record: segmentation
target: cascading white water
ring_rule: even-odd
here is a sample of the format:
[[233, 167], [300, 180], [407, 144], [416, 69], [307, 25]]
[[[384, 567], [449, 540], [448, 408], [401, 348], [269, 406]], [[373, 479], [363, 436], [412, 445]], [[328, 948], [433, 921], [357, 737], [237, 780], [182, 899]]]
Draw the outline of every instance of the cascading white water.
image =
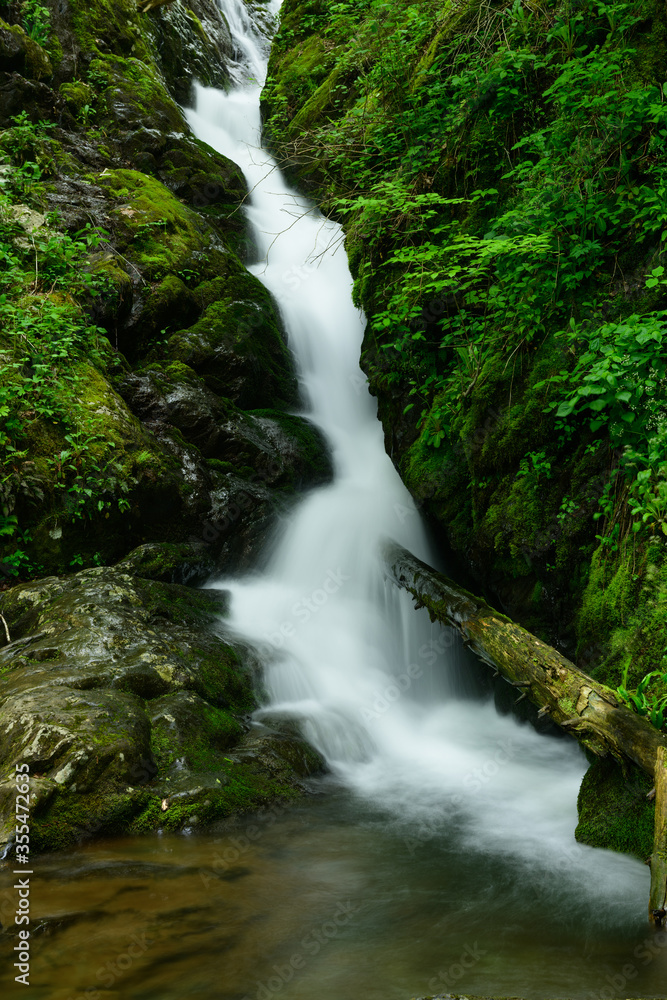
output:
[[250, 268], [272, 293], [280, 308], [301, 378], [307, 416], [321, 428], [331, 446], [335, 471], [334, 482], [305, 496], [275, 541], [268, 569], [261, 575], [217, 584], [232, 592], [231, 624], [261, 649], [270, 701], [261, 717], [286, 716], [299, 720], [308, 739], [323, 752], [331, 768], [349, 788], [380, 806], [421, 840], [441, 835], [460, 842], [463, 850], [513, 857], [550, 898], [566, 893], [568, 907], [585, 905], [606, 912], [644, 908], [648, 874], [642, 865], [626, 857], [583, 847], [574, 842], [577, 791], [586, 763], [574, 742], [543, 738], [511, 717], [498, 715], [492, 702], [467, 697], [460, 667], [465, 653], [412, 609], [407, 596], [386, 588], [377, 548], [382, 536], [392, 536], [428, 562], [433, 561], [415, 508], [384, 450], [381, 427], [358, 364], [364, 319], [351, 303], [351, 284], [339, 226], [322, 218], [311, 204], [288, 188], [260, 140], [259, 96], [265, 71], [265, 47], [248, 20], [241, 0], [229, 0], [225, 12], [242, 59], [236, 74], [238, 87], [230, 93], [197, 87], [196, 110], [187, 112], [193, 132], [243, 167], [251, 193], [248, 214], [261, 260]]

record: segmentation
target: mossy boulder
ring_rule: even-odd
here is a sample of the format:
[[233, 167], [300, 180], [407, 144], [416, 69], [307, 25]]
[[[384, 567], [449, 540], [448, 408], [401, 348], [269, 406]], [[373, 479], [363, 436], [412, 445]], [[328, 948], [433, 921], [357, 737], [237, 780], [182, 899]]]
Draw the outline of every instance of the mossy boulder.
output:
[[227, 711], [210, 705], [192, 691], [182, 691], [153, 700], [150, 705], [151, 736], [154, 753], [158, 765], [168, 774], [173, 769], [207, 770], [206, 764], [212, 762], [214, 766], [221, 751], [227, 751], [239, 742], [245, 732], [243, 725]]
[[96, 294], [90, 296], [84, 304], [92, 321], [104, 328], [112, 342], [116, 341], [118, 331], [130, 317], [134, 300], [133, 281], [127, 267], [118, 255], [110, 251], [101, 251], [89, 255], [89, 271], [96, 280]]
[[270, 295], [261, 285], [245, 280], [237, 283], [231, 294], [212, 303], [197, 322], [187, 330], [178, 331], [170, 338], [168, 346], [170, 355], [188, 365], [201, 374], [209, 388], [220, 395], [228, 397], [241, 408], [250, 409], [268, 405], [272, 406], [294, 404], [298, 398], [294, 370]]
[[147, 297], [142, 318], [142, 324], [157, 334], [175, 327], [187, 326], [198, 318], [199, 311], [194, 293], [177, 274], [168, 274], [156, 287], [152, 288]]
[[165, 364], [150, 363], [124, 376], [119, 387], [132, 409], [147, 426], [162, 425], [176, 427], [186, 440], [197, 448], [212, 471], [228, 472], [250, 470], [267, 485], [297, 489], [326, 482], [331, 476], [331, 466], [325, 441], [319, 431], [304, 418], [277, 410], [241, 411], [231, 400], [215, 395], [193, 369], [179, 362]]
[[140, 171], [127, 169], [107, 170], [97, 178], [98, 182], [116, 200], [112, 213], [119, 226], [120, 248], [135, 261], [145, 279], [151, 281], [162, 280], [171, 273], [188, 272], [201, 275], [203, 279], [218, 273], [219, 265], [223, 266], [228, 253], [209, 227], [196, 213], [183, 204], [159, 181]]
[[36, 41], [29, 37], [20, 25], [9, 24], [0, 18], [0, 66], [4, 72], [17, 72], [29, 78], [37, 80], [48, 79], [53, 75], [53, 69], [48, 53]]
[[62, 83], [59, 89], [59, 93], [63, 96], [75, 115], [80, 114], [83, 108], [87, 106], [89, 107], [93, 104], [95, 97], [92, 87], [80, 80]]
[[628, 765], [624, 770], [615, 760], [605, 759], [595, 759], [584, 776], [578, 798], [579, 821], [574, 835], [578, 841], [592, 846], [631, 854], [644, 861], [651, 855], [653, 848], [654, 806], [647, 798], [653, 784], [646, 774]]
[[[70, 577], [53, 577], [4, 592], [0, 605], [12, 639], [0, 649], [0, 807], [3, 844], [10, 842], [14, 824], [15, 764], [28, 763], [34, 800], [31, 818], [31, 845], [37, 850], [61, 847], [100, 833], [190, 826], [252, 808], [278, 797], [290, 799], [301, 793], [305, 759], [315, 771], [321, 765], [307, 749], [291, 751], [291, 763], [283, 753], [279, 769], [241, 742], [247, 729], [246, 713], [255, 706], [253, 679], [257, 666], [253, 650], [228, 636], [223, 621], [226, 597], [217, 591], [198, 591], [129, 574], [120, 568], [88, 570]], [[153, 564], [145, 565], [145, 551], [135, 561], [140, 570], [153, 572]]]
[[[30, 454], [29, 478], [18, 491], [14, 505], [19, 522], [30, 526], [29, 553], [48, 571], [61, 571], [77, 561], [114, 561], [148, 536], [160, 541], [180, 531], [182, 539], [188, 537], [191, 521], [198, 523], [200, 512], [177, 458], [170, 453], [130, 410], [99, 369], [82, 362], [77, 369], [75, 410], [86, 414], [86, 429], [73, 437], [62, 426], [45, 419], [34, 419], [24, 427], [24, 442]], [[91, 499], [92, 484], [97, 491], [94, 504]], [[54, 456], [62, 456], [59, 463]]]
[[176, 544], [170, 543], [146, 543], [133, 550], [116, 565], [121, 572], [136, 576], [167, 583], [176, 583], [194, 586], [203, 582], [213, 575], [217, 565], [207, 552], [205, 545], [195, 546], [185, 543]]
[[305, 779], [322, 773], [326, 769], [322, 756], [301, 738], [298, 732], [285, 733], [273, 731], [270, 727], [255, 723], [243, 741], [234, 749], [234, 755], [237, 760], [248, 763], [252, 768], [267, 772], [276, 778], [286, 779], [289, 775], [295, 773]]
[[[266, 322], [278, 336], [284, 365], [290, 366], [286, 350], [277, 331], [277, 319], [271, 302], [261, 284], [247, 272], [236, 256], [219, 237], [216, 219], [209, 221], [185, 203], [158, 179], [138, 170], [106, 170], [97, 179], [99, 187], [106, 195], [108, 223], [114, 230], [116, 253], [121, 255], [133, 281], [133, 306], [131, 316], [117, 326], [118, 345], [132, 361], [150, 351], [152, 341], [196, 320], [201, 310], [196, 290], [199, 284], [219, 278], [217, 289], [222, 297], [224, 287], [227, 301], [233, 295], [240, 294], [267, 312]], [[272, 361], [265, 350], [263, 360]]]

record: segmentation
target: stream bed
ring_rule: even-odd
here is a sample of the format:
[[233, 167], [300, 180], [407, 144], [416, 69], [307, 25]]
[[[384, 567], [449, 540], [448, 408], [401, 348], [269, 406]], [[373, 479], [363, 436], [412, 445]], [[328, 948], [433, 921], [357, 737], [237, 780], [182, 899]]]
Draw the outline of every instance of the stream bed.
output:
[[[403, 824], [327, 779], [314, 785], [315, 794], [293, 807], [278, 806], [215, 835], [170, 835], [101, 841], [70, 851], [36, 858], [31, 879], [31, 986], [21, 989], [21, 996], [57, 1000], [121, 997], [136, 1000], [181, 1000], [186, 997], [262, 1000], [403, 1000], [432, 993], [466, 993], [527, 998], [662, 997], [667, 976], [667, 934], [650, 934], [644, 919], [645, 889], [601, 899], [591, 886], [577, 887], [561, 871], [470, 848], [456, 831]], [[11, 869], [0, 872], [2, 910], [16, 897]], [[11, 980], [11, 941], [2, 937], [6, 990], [20, 989]], [[622, 869], [640, 867], [628, 858], [609, 856]], [[576, 847], [594, 857], [603, 852]]]

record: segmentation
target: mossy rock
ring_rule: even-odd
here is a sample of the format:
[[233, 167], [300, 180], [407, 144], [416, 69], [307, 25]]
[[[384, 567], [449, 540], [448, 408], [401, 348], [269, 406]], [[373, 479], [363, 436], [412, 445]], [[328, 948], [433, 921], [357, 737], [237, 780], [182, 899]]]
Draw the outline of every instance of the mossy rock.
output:
[[204, 543], [194, 547], [187, 543], [147, 543], [138, 547], [120, 560], [117, 567], [121, 572], [166, 583], [175, 583], [194, 586], [202, 583], [212, 575], [216, 567], [215, 562], [207, 552]]
[[252, 409], [261, 406], [286, 406], [297, 401], [297, 386], [293, 365], [270, 296], [257, 280], [237, 280], [235, 292], [244, 295], [242, 299], [229, 297], [212, 303], [197, 322], [188, 329], [177, 332], [170, 338], [168, 346], [170, 355], [187, 364], [202, 375], [206, 383], [216, 394], [227, 397], [243, 409]]
[[103, 327], [114, 341], [118, 329], [124, 325], [131, 313], [134, 297], [132, 277], [118, 259], [118, 255], [109, 251], [103, 251], [90, 255], [88, 269], [96, 280], [96, 293], [83, 303], [93, 322]]
[[332, 473], [326, 442], [318, 430], [304, 418], [283, 413], [278, 410], [242, 411], [228, 399], [217, 396], [207, 388], [203, 379], [188, 365], [173, 361], [167, 364], [149, 363], [132, 373], [124, 374], [118, 385], [133, 411], [150, 426], [162, 425], [177, 428], [186, 440], [197, 448], [211, 470], [229, 471], [244, 476], [248, 471], [266, 485], [295, 490], [329, 481]]
[[156, 49], [158, 62], [171, 93], [180, 104], [190, 104], [193, 96], [193, 80], [205, 86], [226, 89], [230, 81], [227, 65], [233, 57], [234, 51], [230, 30], [223, 13], [212, 0], [176, 0], [149, 12], [149, 19]]
[[[142, 19], [133, 0], [70, 0], [66, 10], [66, 21], [61, 11], [55, 22], [58, 33], [73, 36], [76, 43], [82, 52], [97, 55], [132, 56], [139, 60], [150, 61], [151, 53], [142, 29]], [[63, 32], [64, 21], [68, 30]]]
[[194, 294], [179, 276], [170, 273], [152, 290], [147, 298], [142, 321], [146, 323], [152, 331], [165, 331], [180, 326], [186, 326], [197, 319], [199, 312]]
[[653, 784], [647, 775], [633, 767], [624, 772], [620, 765], [610, 758], [595, 759], [584, 776], [578, 798], [579, 821], [574, 835], [578, 841], [592, 846], [634, 855], [643, 861], [651, 855], [653, 847], [654, 804], [646, 798]]
[[119, 169], [105, 172], [97, 178], [97, 182], [117, 199], [113, 214], [125, 237], [121, 244], [122, 249], [134, 260], [147, 280], [156, 281], [184, 271], [199, 275], [203, 279], [219, 273], [220, 265], [224, 268], [228, 254], [208, 227], [196, 213], [183, 204], [158, 180], [136, 170]]
[[327, 769], [322, 755], [314, 749], [296, 732], [288, 733], [276, 732], [263, 725], [255, 724], [243, 741], [234, 751], [234, 757], [247, 763], [254, 769], [285, 779], [288, 775], [296, 773], [303, 778], [311, 777], [324, 773]]
[[[580, 651], [597, 650], [597, 661], [589, 670], [595, 677], [615, 687], [622, 682], [626, 688], [634, 689], [647, 673], [664, 670], [667, 662], [667, 642], [665, 634], [665, 623], [667, 611], [667, 559], [664, 544], [656, 536], [643, 552], [641, 562], [631, 547], [619, 547], [616, 552], [608, 552], [603, 544], [594, 550], [577, 617], [577, 629]], [[649, 686], [647, 697], [663, 696], [667, 690], [659, 675]]]
[[[226, 605], [225, 594], [163, 583], [116, 569], [101, 568], [66, 577], [52, 577], [3, 592], [0, 604], [12, 641], [0, 648], [0, 819], [3, 843], [8, 843], [15, 821], [15, 763], [28, 763], [33, 801], [31, 813], [31, 844], [35, 850], [58, 848], [100, 834], [164, 828], [179, 829], [257, 807], [277, 797], [293, 799], [304, 790], [301, 783], [309, 750], [281, 757], [282, 764], [251, 758], [241, 740], [247, 727], [243, 719], [255, 703], [252, 678], [256, 669], [255, 655], [244, 643], [229, 641], [222, 619]], [[138, 552], [134, 567], [153, 573], [157, 553]], [[164, 552], [165, 560], [178, 563], [178, 552]], [[166, 796], [170, 799], [168, 811], [161, 808]]]
[[115, 230], [116, 245], [134, 274], [134, 305], [132, 315], [127, 322], [117, 324], [116, 336], [118, 345], [131, 360], [146, 354], [154, 341], [163, 340], [167, 331], [194, 322], [201, 311], [197, 298], [191, 288], [216, 276], [228, 275], [232, 288], [244, 284], [250, 295], [262, 296], [263, 288], [245, 270], [234, 254], [225, 246], [211, 224], [177, 198], [160, 180], [142, 172], [131, 170], [107, 170], [97, 179], [110, 200], [110, 218]]
[[21, 26], [14, 24], [9, 24], [0, 18], [0, 62], [4, 72], [16, 72], [37, 81], [51, 78], [53, 74], [53, 68], [48, 53], [36, 41], [29, 37]]
[[79, 79], [75, 81], [67, 82], [60, 85], [59, 91], [75, 114], [79, 114], [85, 106], [90, 106], [94, 103], [95, 97], [93, 89], [87, 84]]
[[[188, 527], [187, 522], [190, 499], [180, 464], [140, 422], [110, 385], [103, 373], [91, 365], [80, 363], [78, 367], [77, 399], [72, 401], [73, 414], [86, 412], [86, 425], [80, 445], [80, 474], [72, 481], [72, 475], [65, 479], [66, 490], [52, 457], [72, 447], [65, 437], [65, 430], [44, 417], [35, 418], [24, 428], [24, 438], [31, 457], [35, 490], [24, 489], [18, 496], [16, 510], [20, 523], [30, 527], [29, 555], [50, 572], [66, 570], [73, 561], [114, 561], [147, 536], [163, 540], [183, 521], [181, 540]], [[87, 492], [93, 475], [96, 482], [96, 502], [91, 504]]]
[[159, 767], [164, 773], [169, 774], [174, 765], [196, 771], [216, 770], [221, 764], [221, 755], [239, 742], [244, 732], [243, 726], [228, 712], [210, 705], [193, 692], [183, 691], [152, 700], [150, 708], [152, 749]]
[[333, 478], [333, 470], [328, 445], [321, 431], [306, 418], [278, 410], [263, 409], [250, 411], [247, 416], [262, 436], [260, 446], [261, 452], [253, 463], [255, 468], [265, 473], [269, 482], [297, 490], [327, 483]]

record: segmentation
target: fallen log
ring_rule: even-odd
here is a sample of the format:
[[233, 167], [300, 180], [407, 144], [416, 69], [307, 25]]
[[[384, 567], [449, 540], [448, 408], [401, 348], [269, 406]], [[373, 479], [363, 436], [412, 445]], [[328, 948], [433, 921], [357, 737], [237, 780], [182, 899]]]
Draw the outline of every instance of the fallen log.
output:
[[[555, 723], [573, 736], [586, 748], [601, 757], [611, 755], [622, 763], [626, 757], [655, 779], [658, 749], [667, 748], [667, 737], [621, 702], [612, 689], [590, 677], [554, 649], [442, 574], [431, 568], [395, 542], [388, 541], [383, 545], [388, 577], [397, 585], [412, 594], [418, 605], [426, 607], [432, 620], [457, 629], [463, 637], [465, 644], [516, 688], [520, 697], [525, 696]], [[664, 860], [664, 871], [667, 878], [667, 853]], [[660, 769], [660, 779], [665, 781], [664, 769]], [[667, 811], [667, 788], [664, 799]]]
[[662, 747], [658, 747], [655, 776], [655, 811], [653, 851], [649, 860], [651, 875], [649, 902], [649, 920], [657, 927], [662, 927], [667, 913], [667, 751]]

